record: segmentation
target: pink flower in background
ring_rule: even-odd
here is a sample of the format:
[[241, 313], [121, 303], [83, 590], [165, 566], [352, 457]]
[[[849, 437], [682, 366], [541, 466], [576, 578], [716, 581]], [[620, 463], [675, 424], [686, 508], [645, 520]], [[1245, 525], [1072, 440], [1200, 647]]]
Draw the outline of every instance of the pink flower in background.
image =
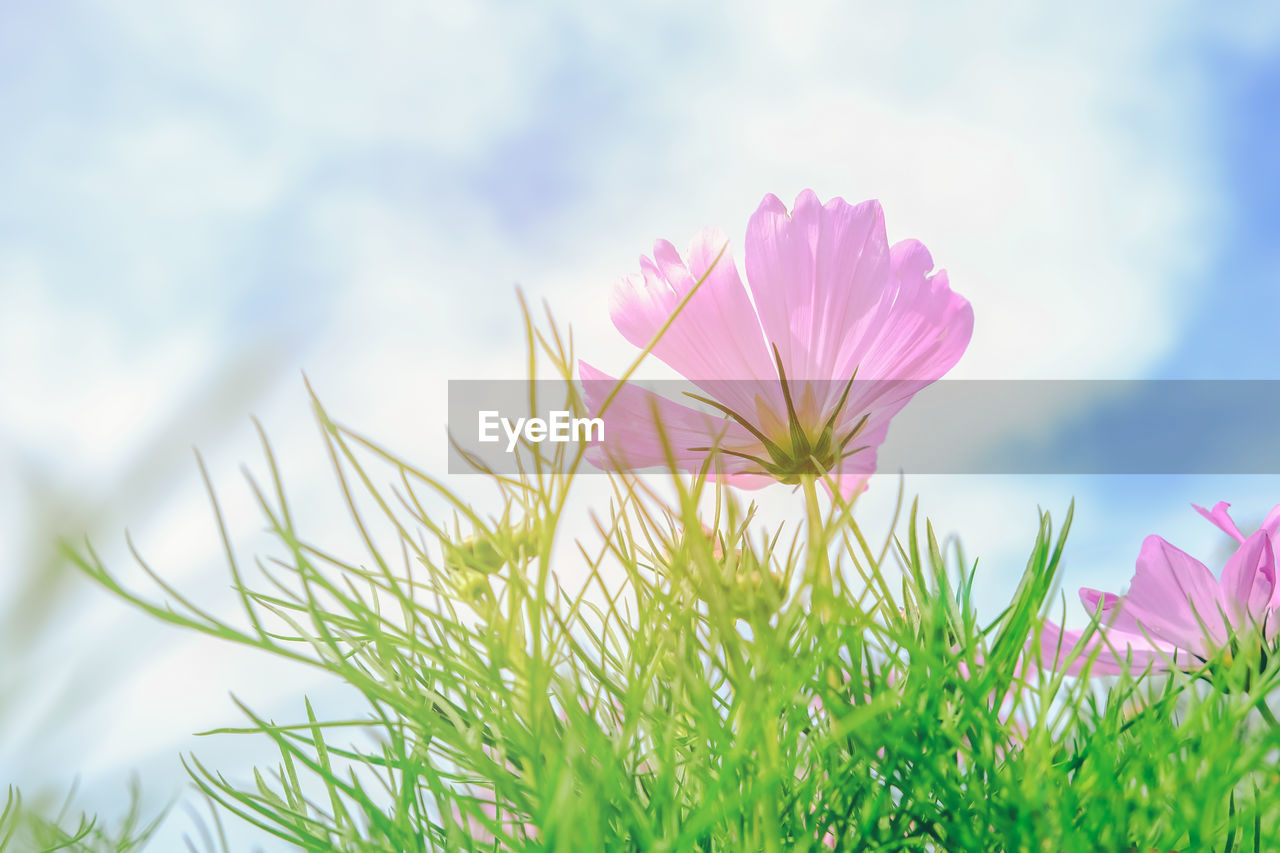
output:
[[[654, 346], [652, 353], [699, 387], [701, 410], [629, 385], [620, 391], [605, 412], [605, 442], [593, 448], [592, 461], [603, 467], [666, 467], [665, 437], [678, 468], [696, 472], [714, 450], [719, 474], [738, 486], [757, 487], [776, 481], [795, 483], [803, 476], [829, 474], [845, 496], [858, 492], [875, 469], [876, 449], [884, 439], [890, 420], [917, 391], [942, 376], [957, 362], [970, 340], [974, 318], [968, 301], [950, 290], [945, 270], [932, 273], [933, 260], [923, 245], [911, 239], [889, 246], [878, 201], [852, 205], [837, 197], [824, 205], [807, 189], [799, 195], [791, 212], [774, 195], [767, 195], [748, 223], [745, 243], [746, 287], [728, 250], [724, 234], [710, 228], [697, 234], [684, 258], [666, 241], [657, 241], [652, 259], [641, 257], [641, 272], [621, 279], [612, 298], [614, 326], [635, 346], [646, 347], [703, 275], [707, 278]], [[584, 363], [579, 365], [589, 409], [597, 412], [613, 385], [609, 376]]]
[[[1277, 588], [1273, 541], [1280, 526], [1280, 506], [1270, 513], [1259, 530], [1246, 538], [1230, 518], [1227, 503], [1219, 503], [1211, 510], [1194, 508], [1237, 541], [1238, 546], [1223, 568], [1220, 580], [1203, 564], [1156, 535], [1145, 539], [1128, 592], [1122, 596], [1082, 587], [1080, 599], [1100, 623], [1086, 641], [1082, 632], [1047, 623], [1040, 642], [1044, 661], [1048, 667], [1077, 675], [1095, 650], [1098, 656], [1090, 668], [1091, 675], [1109, 675], [1146, 670], [1194, 669], [1225, 648], [1229, 654], [1237, 637], [1253, 635], [1254, 642], [1273, 639], [1280, 630], [1280, 592]], [[1079, 646], [1082, 653], [1067, 665], [1066, 658]]]
[[513, 848], [500, 840], [491, 827], [499, 827], [504, 836], [519, 841], [532, 841], [538, 837], [537, 829], [532, 823], [522, 819], [517, 819], [509, 808], [500, 805], [492, 787], [478, 783], [468, 785], [461, 793], [470, 803], [471, 808], [464, 810], [457, 799], [450, 800], [450, 809], [454, 821], [461, 826], [473, 842], [483, 845], [485, 850], [509, 850]]

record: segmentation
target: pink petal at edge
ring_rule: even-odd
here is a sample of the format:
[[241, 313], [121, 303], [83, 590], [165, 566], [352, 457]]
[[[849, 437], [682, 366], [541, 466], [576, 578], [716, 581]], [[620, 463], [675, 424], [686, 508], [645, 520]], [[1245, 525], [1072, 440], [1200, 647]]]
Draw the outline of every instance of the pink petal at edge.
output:
[[1222, 592], [1235, 627], [1245, 629], [1250, 623], [1261, 625], [1270, 608], [1273, 595], [1276, 589], [1275, 558], [1270, 535], [1264, 530], [1259, 530], [1244, 541], [1228, 560], [1222, 574], [1221, 584]]
[[1126, 606], [1124, 598], [1113, 594], [1089, 588], [1080, 588], [1079, 593], [1080, 599], [1089, 615], [1098, 620], [1103, 627], [1141, 635], [1144, 631], [1137, 620]]
[[1197, 505], [1192, 505], [1197, 512], [1237, 541], [1242, 543], [1245, 541], [1245, 537], [1231, 518], [1228, 511], [1231, 504], [1225, 502], [1218, 502], [1211, 511]]
[[1217, 578], [1199, 561], [1154, 534], [1145, 539], [1137, 561], [1137, 567], [1123, 605], [1153, 638], [1167, 642], [1205, 657], [1212, 646], [1227, 643], [1228, 633], [1223, 616], [1225, 604]]
[[1280, 535], [1280, 505], [1276, 505], [1266, 517], [1263, 522], [1260, 529], [1265, 530], [1273, 539]]
[[1174, 668], [1176, 649], [1158, 646], [1141, 636], [1118, 631], [1102, 629], [1092, 630], [1087, 640], [1081, 640], [1086, 631], [1066, 630], [1051, 622], [1046, 622], [1040, 636], [1041, 660], [1046, 669], [1071, 675], [1079, 675], [1086, 670], [1093, 676], [1129, 674], [1136, 676], [1149, 668], [1155, 671], [1164, 671]]

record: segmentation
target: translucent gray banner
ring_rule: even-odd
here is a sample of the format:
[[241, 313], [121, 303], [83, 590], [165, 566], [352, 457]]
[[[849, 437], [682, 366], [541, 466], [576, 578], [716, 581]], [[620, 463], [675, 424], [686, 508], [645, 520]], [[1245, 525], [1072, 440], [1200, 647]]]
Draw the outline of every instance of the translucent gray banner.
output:
[[[1013, 381], [945, 380], [926, 385], [916, 381], [790, 382], [785, 392], [779, 381], [651, 381], [632, 383], [609, 399], [616, 383], [606, 380], [581, 382], [539, 381], [452, 380], [448, 393], [449, 472], [457, 474], [488, 470], [504, 475], [541, 466], [565, 468], [586, 445], [597, 447], [589, 456], [600, 462], [603, 446], [635, 447], [637, 462], [615, 454], [610, 464], [635, 470], [664, 470], [663, 464], [645, 464], [644, 447], [656, 444], [687, 455], [701, 453], [729, 428], [754, 440], [753, 428], [777, 444], [788, 444], [793, 419], [815, 447], [825, 426], [831, 426], [835, 444], [862, 424], [846, 448], [878, 443], [876, 469], [879, 473], [1024, 475], [1029, 474], [1280, 474], [1280, 380]], [[600, 473], [599, 466], [582, 462], [580, 473]], [[672, 429], [653, 425], [678, 420]]]

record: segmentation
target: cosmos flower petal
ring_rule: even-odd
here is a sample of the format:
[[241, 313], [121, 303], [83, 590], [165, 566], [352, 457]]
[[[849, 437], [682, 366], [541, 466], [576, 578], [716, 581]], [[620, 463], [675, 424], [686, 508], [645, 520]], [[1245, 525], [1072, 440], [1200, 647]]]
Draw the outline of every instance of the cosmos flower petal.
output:
[[1227, 603], [1228, 612], [1236, 628], [1243, 628], [1251, 624], [1261, 624], [1267, 614], [1276, 586], [1275, 558], [1271, 536], [1264, 530], [1259, 530], [1245, 540], [1228, 561], [1222, 572], [1221, 589]]
[[[756, 314], [728, 249], [725, 234], [715, 229], [704, 229], [692, 240], [687, 262], [667, 240], [655, 243], [654, 258], [641, 257], [641, 273], [624, 277], [612, 292], [611, 313], [615, 325], [627, 340], [639, 348], [647, 347], [703, 275], [707, 278], [671, 323], [652, 350], [653, 354], [694, 383], [724, 379], [735, 409], [749, 404], [751, 380], [775, 381], [777, 376], [772, 356], [766, 346]], [[735, 395], [734, 382], [740, 382], [744, 387]]]
[[1146, 537], [1138, 558], [1136, 571], [1125, 599], [1126, 605], [1147, 631], [1157, 638], [1188, 649], [1203, 650], [1207, 638], [1211, 644], [1225, 644], [1229, 637], [1223, 615], [1225, 604], [1218, 581], [1205, 565], [1156, 535]]
[[1177, 648], [1170, 644], [1158, 644], [1141, 635], [1112, 629], [1066, 630], [1051, 622], [1045, 622], [1040, 635], [1041, 659], [1047, 668], [1070, 675], [1079, 675], [1086, 669], [1093, 676], [1129, 674], [1137, 675], [1149, 668], [1156, 671], [1171, 669], [1178, 660]]
[[1224, 502], [1218, 502], [1211, 511], [1193, 504], [1193, 508], [1200, 514], [1220, 529], [1224, 531], [1238, 542], [1244, 543], [1245, 537], [1231, 518], [1228, 511], [1231, 504]]
[[915, 240], [906, 240], [894, 245], [891, 251], [891, 282], [872, 322], [874, 333], [852, 341], [850, 350], [841, 356], [841, 362], [858, 366], [859, 375], [898, 380], [912, 379], [927, 382], [940, 378], [956, 364], [970, 342], [973, 329], [973, 312], [968, 300], [950, 290], [947, 272], [940, 270], [934, 274], [932, 257], [924, 246]]
[[1274, 540], [1280, 533], [1280, 505], [1276, 505], [1264, 519], [1260, 529], [1265, 530]]
[[1141, 635], [1142, 630], [1136, 618], [1127, 606], [1123, 597], [1086, 587], [1079, 590], [1079, 596], [1089, 616], [1097, 616], [1101, 624], [1106, 627]]
[[812, 191], [804, 190], [789, 213], [777, 196], [767, 195], [748, 223], [745, 247], [747, 276], [767, 341], [778, 346], [788, 375], [794, 379], [841, 379], [849, 377], [838, 362], [841, 351], [847, 349], [851, 340], [872, 331], [868, 325], [884, 296], [889, 274], [889, 255], [882, 210], [875, 200], [852, 205], [837, 197], [823, 205]]
[[[708, 458], [705, 448], [713, 446], [739, 447], [752, 445], [752, 438], [742, 427], [724, 418], [679, 404], [631, 383], [623, 385], [608, 407], [604, 440], [588, 448], [588, 459], [599, 467], [631, 469], [668, 468], [669, 458], [684, 470], [697, 470]], [[583, 381], [583, 393], [588, 413], [598, 414], [616, 380], [585, 362], [579, 362], [579, 374]], [[716, 462], [726, 481], [743, 488], [757, 488], [772, 482], [769, 478], [746, 474], [754, 468], [749, 461], [721, 453]]]

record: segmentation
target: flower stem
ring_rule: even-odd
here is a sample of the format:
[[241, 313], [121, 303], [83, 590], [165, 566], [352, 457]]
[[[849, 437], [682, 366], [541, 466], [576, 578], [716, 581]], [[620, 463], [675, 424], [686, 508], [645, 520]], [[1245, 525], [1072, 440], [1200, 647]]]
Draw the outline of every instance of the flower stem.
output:
[[809, 572], [814, 584], [814, 595], [825, 605], [833, 593], [832, 578], [827, 547], [825, 522], [819, 502], [815, 478], [811, 476], [803, 476], [801, 482], [805, 497], [808, 526], [809, 561]]
[[1280, 721], [1276, 717], [1265, 700], [1265, 695], [1261, 700], [1255, 703], [1255, 707], [1264, 720], [1272, 730], [1280, 730]]

